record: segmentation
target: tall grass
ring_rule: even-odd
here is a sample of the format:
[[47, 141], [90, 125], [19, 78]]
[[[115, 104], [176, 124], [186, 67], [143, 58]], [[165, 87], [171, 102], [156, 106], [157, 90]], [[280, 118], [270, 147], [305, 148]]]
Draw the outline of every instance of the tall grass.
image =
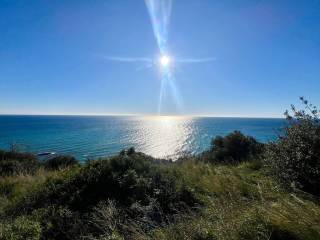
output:
[[194, 188], [200, 187], [202, 190], [201, 195], [206, 201], [205, 207], [199, 216], [193, 216], [180, 223], [171, 225], [153, 232], [154, 239], [248, 239], [320, 239], [320, 205], [316, 203], [316, 199], [311, 200], [305, 199], [303, 195], [299, 195], [291, 194], [282, 189], [273, 179], [265, 175], [262, 171], [252, 167], [252, 163], [245, 163], [238, 166], [217, 166], [191, 161], [178, 166], [184, 174], [184, 176]]

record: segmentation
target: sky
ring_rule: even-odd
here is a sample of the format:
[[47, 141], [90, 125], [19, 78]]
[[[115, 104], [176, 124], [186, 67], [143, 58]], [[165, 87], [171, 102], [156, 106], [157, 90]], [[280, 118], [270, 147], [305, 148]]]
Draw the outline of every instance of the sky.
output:
[[[316, 105], [320, 104], [320, 0], [172, 0], [172, 7], [167, 29], [166, 51], [170, 59], [170, 72], [173, 89], [167, 89], [159, 110], [159, 96], [163, 79], [163, 67], [158, 61], [161, 56], [145, 1], [141, 0], [66, 0], [62, 1], [42, 0], [0, 0], [0, 114], [143, 114], [272, 117], [279, 117], [292, 103], [298, 105], [300, 96], [304, 96]], [[153, 59], [156, 64], [147, 64], [143, 61], [118, 61], [121, 59]], [[180, 59], [211, 59], [210, 61], [181, 63]]]

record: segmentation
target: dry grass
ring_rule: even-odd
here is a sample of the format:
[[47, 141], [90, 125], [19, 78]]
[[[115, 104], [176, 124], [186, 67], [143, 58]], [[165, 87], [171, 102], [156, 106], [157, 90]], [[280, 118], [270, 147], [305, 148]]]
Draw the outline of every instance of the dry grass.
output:
[[237, 166], [217, 166], [201, 163], [197, 163], [190, 161], [178, 166], [179, 170], [183, 173], [183, 177], [195, 188], [201, 188], [203, 191], [202, 197], [206, 202], [205, 207], [200, 216], [197, 216], [178, 224], [173, 224], [163, 229], [154, 231], [153, 239], [224, 239], [228, 240], [239, 239], [320, 239], [320, 208], [319, 204], [296, 195], [287, 193], [273, 180], [258, 170], [252, 169], [252, 163], [247, 163]]

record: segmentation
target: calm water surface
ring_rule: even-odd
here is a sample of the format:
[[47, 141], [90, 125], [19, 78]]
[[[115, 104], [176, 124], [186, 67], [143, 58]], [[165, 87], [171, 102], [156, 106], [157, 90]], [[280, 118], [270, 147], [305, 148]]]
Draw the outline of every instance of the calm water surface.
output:
[[219, 135], [225, 135], [235, 130], [239, 130], [246, 134], [256, 137], [259, 141], [266, 142], [276, 139], [277, 135], [285, 123], [283, 119], [226, 118], [184, 117], [137, 117], [109, 116], [3, 116], [0, 116], [0, 148], [4, 149], [8, 149], [12, 143], [18, 143], [23, 150], [35, 152], [33, 153], [52, 151], [65, 154], [71, 154], [82, 160], [88, 157], [93, 158], [112, 155], [117, 153], [123, 149], [133, 146], [138, 150], [155, 157], [165, 157], [176, 158], [180, 155], [186, 152], [195, 154], [203, 151], [209, 148], [212, 137]]

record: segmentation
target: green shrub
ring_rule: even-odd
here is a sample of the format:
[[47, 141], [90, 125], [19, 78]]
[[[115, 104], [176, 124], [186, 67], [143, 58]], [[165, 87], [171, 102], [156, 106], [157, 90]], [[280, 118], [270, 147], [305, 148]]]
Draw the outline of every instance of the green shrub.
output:
[[235, 131], [231, 133], [224, 137], [218, 136], [212, 140], [211, 146], [212, 145], [210, 153], [212, 156], [212, 161], [228, 163], [238, 163], [248, 159], [250, 157], [255, 156], [261, 153], [263, 148], [263, 145], [255, 140], [255, 138], [248, 136], [243, 135], [240, 131]]
[[[152, 164], [152, 158], [139, 153], [132, 153], [131, 155], [119, 156], [104, 160], [93, 161], [77, 169], [71, 169], [67, 172], [59, 176], [47, 180], [47, 182], [23, 197], [7, 210], [7, 215], [19, 216], [21, 214], [30, 214], [35, 211], [43, 209], [57, 209], [49, 214], [44, 215], [44, 223], [49, 222], [51, 227], [48, 231], [44, 228], [44, 236], [58, 238], [52, 233], [61, 234], [59, 237], [65, 237], [70, 235], [79, 236], [85, 227], [75, 228], [75, 224], [68, 225], [75, 218], [84, 223], [87, 217], [99, 203], [109, 200], [114, 202], [119, 210], [125, 218], [121, 220], [123, 226], [129, 221], [135, 224], [144, 231], [149, 231], [156, 226], [175, 221], [175, 216], [191, 209], [196, 206], [199, 202], [192, 190], [183, 184], [182, 178], [178, 178], [156, 164]], [[95, 233], [96, 230], [90, 228], [90, 224], [85, 225], [91, 229], [87, 233]], [[63, 234], [60, 229], [65, 226]]]
[[12, 152], [0, 151], [0, 176], [4, 176], [22, 174], [32, 174], [38, 169], [40, 165], [35, 155], [27, 153], [21, 153], [10, 151]]
[[126, 150], [124, 149], [120, 151], [119, 155], [122, 156], [135, 154], [136, 152], [134, 147], [130, 147], [130, 148]]
[[20, 217], [16, 219], [11, 223], [0, 223], [0, 239], [11, 240], [40, 240], [41, 232], [41, 227], [39, 223], [28, 219], [28, 218], [24, 217]]
[[56, 206], [49, 206], [49, 207], [38, 209], [32, 212], [32, 217], [35, 219], [41, 224], [42, 231], [41, 235], [42, 239], [60, 239], [73, 240], [77, 236], [81, 235], [81, 233], [87, 231], [83, 223], [83, 219], [81, 219], [78, 213], [67, 208], [68, 207]]
[[124, 224], [124, 216], [121, 216], [119, 209], [118, 210], [114, 201], [109, 200], [105, 202], [100, 202], [93, 210], [89, 217], [90, 229], [89, 233], [86, 233], [86, 235], [90, 235], [90, 239], [109, 239], [120, 240], [125, 239], [119, 234], [120, 230], [122, 233], [125, 229]]
[[44, 167], [49, 170], [57, 170], [68, 167], [73, 166], [79, 165], [78, 161], [72, 156], [58, 156], [53, 158], [45, 160], [43, 162]]
[[269, 145], [266, 152], [266, 162], [276, 176], [286, 184], [297, 187], [303, 190], [316, 195], [320, 195], [320, 124], [317, 110], [305, 100], [301, 98], [305, 106], [306, 110], [301, 110], [297, 111], [294, 106], [292, 106], [293, 116], [291, 116], [287, 110], [286, 114], [289, 125], [284, 129], [284, 133], [279, 140]]
[[130, 155], [134, 154], [135, 152], [135, 148], [134, 147], [130, 147], [127, 151], [127, 154]]

